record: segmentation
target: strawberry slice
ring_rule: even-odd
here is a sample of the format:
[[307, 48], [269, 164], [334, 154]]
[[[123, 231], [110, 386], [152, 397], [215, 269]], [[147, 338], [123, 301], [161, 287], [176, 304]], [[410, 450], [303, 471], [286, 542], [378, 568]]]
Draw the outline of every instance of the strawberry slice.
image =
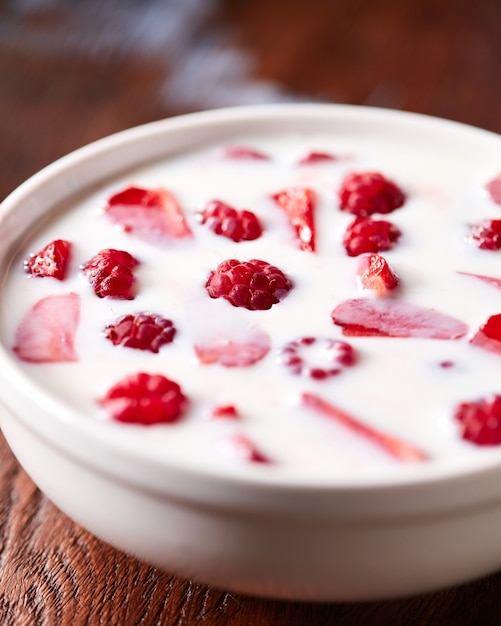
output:
[[110, 220], [121, 227], [125, 232], [130, 233], [148, 242], [161, 242], [167, 240], [188, 237], [192, 236], [192, 232], [188, 225], [182, 209], [171, 192], [161, 188], [152, 190], [131, 186], [109, 198], [105, 211]]
[[308, 407], [346, 427], [354, 433], [370, 441], [398, 460], [407, 461], [423, 461], [429, 458], [425, 452], [414, 446], [365, 424], [341, 409], [331, 404], [314, 394], [306, 392], [301, 395], [301, 401], [304, 406]]
[[243, 461], [251, 463], [262, 463], [267, 464], [272, 462], [270, 458], [266, 455], [246, 436], [242, 434], [236, 434], [223, 441], [227, 453]]
[[492, 201], [501, 206], [501, 173], [496, 177], [490, 181], [486, 184], [486, 189]]
[[456, 272], [461, 275], [473, 277], [481, 280], [496, 287], [501, 289], [501, 278], [492, 277], [484, 275], [465, 272], [458, 271], [460, 272]]
[[30, 256], [25, 262], [24, 266], [26, 272], [33, 276], [40, 277], [53, 277], [61, 281], [65, 279], [70, 259], [72, 244], [68, 241], [59, 239], [53, 241], [48, 244], [37, 253]]
[[469, 328], [461, 321], [432, 309], [423, 308], [409, 303], [394, 299], [380, 298], [376, 299], [353, 299], [342, 302], [331, 312], [333, 322], [343, 328], [343, 334], [347, 336], [378, 336], [408, 338], [410, 337], [428, 339], [456, 339], [465, 335]]
[[338, 160], [339, 158], [329, 153], [317, 151], [311, 151], [298, 160], [298, 165], [311, 165], [324, 163], [331, 162]]
[[469, 343], [483, 348], [487, 350], [501, 354], [501, 314], [497, 314], [489, 317], [487, 321], [482, 325], [471, 339]]
[[271, 342], [269, 337], [266, 333], [256, 330], [252, 330], [244, 337], [236, 338], [216, 336], [212, 339], [208, 339], [200, 342], [194, 346], [196, 356], [202, 365], [218, 363], [225, 367], [244, 367], [252, 365], [263, 359], [267, 355], [271, 348]]
[[315, 252], [315, 237], [314, 212], [316, 201], [316, 197], [315, 193], [312, 189], [306, 188], [291, 187], [272, 195], [272, 198], [278, 206], [284, 209], [300, 243], [300, 249], [311, 252]]
[[384, 296], [397, 287], [399, 283], [399, 277], [393, 272], [385, 258], [377, 254], [369, 254], [362, 257], [359, 262], [356, 279], [361, 290], [369, 290], [374, 291], [377, 296]]
[[221, 150], [221, 154], [222, 158], [233, 160], [270, 160], [270, 156], [264, 153], [253, 148], [248, 147], [244, 146], [226, 146]]
[[59, 295], [50, 295], [38, 301], [27, 313], [16, 330], [13, 350], [21, 360], [32, 363], [71, 362], [79, 360], [73, 344], [80, 317], [80, 297], [75, 293], [68, 293]]

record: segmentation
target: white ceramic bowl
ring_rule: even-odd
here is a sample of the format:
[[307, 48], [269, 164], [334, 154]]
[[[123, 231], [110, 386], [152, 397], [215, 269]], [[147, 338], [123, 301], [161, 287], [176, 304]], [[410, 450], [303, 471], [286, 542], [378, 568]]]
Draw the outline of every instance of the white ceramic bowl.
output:
[[[337, 482], [266, 479], [265, 475], [228, 474], [187, 463], [175, 463], [152, 457], [146, 445], [119, 437], [97, 420], [89, 420], [53, 396], [25, 373], [7, 346], [0, 346], [0, 387], [2, 430], [20, 463], [45, 494], [75, 521], [111, 544], [164, 569], [223, 589], [278, 598], [326, 601], [384, 598], [433, 590], [486, 574], [501, 566], [501, 456], [495, 451], [480, 451], [462, 461], [422, 464], [389, 477]], [[226, 141], [242, 133], [278, 131], [334, 131], [339, 128], [369, 133], [372, 127], [402, 134], [402, 139], [452, 143], [459, 149], [490, 156], [501, 164], [501, 138], [493, 134], [444, 121], [409, 114], [362, 108], [325, 105], [281, 105], [214, 111], [165, 120], [117, 134], [72, 153], [31, 178], [2, 203], [0, 218], [0, 257], [3, 275], [17, 241], [54, 207], [85, 190], [136, 165], [206, 143]]]

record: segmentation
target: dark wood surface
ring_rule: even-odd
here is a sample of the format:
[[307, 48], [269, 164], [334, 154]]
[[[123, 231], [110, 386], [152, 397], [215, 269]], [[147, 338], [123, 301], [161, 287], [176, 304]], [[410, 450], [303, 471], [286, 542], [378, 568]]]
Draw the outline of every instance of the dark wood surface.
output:
[[[248, 103], [313, 100], [390, 107], [446, 117], [501, 132], [501, 2], [495, 0], [199, 0], [0, 0], [0, 200], [31, 174], [58, 157], [90, 141], [127, 127], [188, 111]], [[501, 575], [495, 574], [481, 580], [425, 596], [359, 604], [299, 604], [251, 598], [208, 588], [161, 572], [107, 546], [65, 517], [41, 494], [19, 466], [4, 441], [0, 438], [0, 625], [176, 625], [203, 624], [227, 626], [308, 625], [501, 625]]]

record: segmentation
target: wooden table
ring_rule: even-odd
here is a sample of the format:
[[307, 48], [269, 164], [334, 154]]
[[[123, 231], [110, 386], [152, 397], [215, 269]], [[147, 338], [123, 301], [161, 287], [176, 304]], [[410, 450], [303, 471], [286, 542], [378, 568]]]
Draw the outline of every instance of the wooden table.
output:
[[[14, 2], [0, 0], [0, 199], [24, 179], [59, 156], [90, 141], [126, 127], [183, 112], [228, 105], [278, 101], [315, 100], [391, 107], [446, 117], [501, 132], [501, 3], [497, 0], [241, 0], [128, 1], [110, 0]], [[0, 439], [0, 625], [118, 624], [169, 625], [204, 624], [227, 626], [308, 625], [492, 625], [501, 623], [501, 575], [495, 575], [462, 586], [415, 598], [355, 604], [298, 604], [243, 597], [177, 578], [150, 567], [103, 544], [64, 516], [38, 491]]]

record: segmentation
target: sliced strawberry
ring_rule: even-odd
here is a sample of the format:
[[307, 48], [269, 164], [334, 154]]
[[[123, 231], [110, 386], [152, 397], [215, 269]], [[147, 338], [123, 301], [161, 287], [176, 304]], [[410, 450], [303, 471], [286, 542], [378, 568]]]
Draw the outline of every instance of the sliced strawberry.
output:
[[224, 440], [224, 443], [226, 450], [230, 455], [246, 462], [255, 463], [263, 463], [267, 464], [272, 462], [270, 458], [266, 455], [246, 436], [242, 434], [236, 434]]
[[238, 338], [217, 336], [211, 339], [201, 341], [194, 346], [196, 356], [203, 365], [218, 363], [225, 367], [244, 367], [252, 365], [263, 359], [269, 352], [271, 348], [271, 342], [269, 337], [266, 333], [257, 330], [253, 330]]
[[57, 295], [50, 295], [38, 301], [26, 314], [16, 330], [13, 350], [21, 360], [34, 363], [65, 362], [77, 361], [78, 357], [74, 347], [74, 339], [80, 317], [80, 297], [75, 293]]
[[428, 459], [428, 455], [425, 452], [414, 446], [365, 424], [341, 409], [331, 404], [314, 394], [306, 392], [301, 395], [301, 402], [306, 406], [346, 427], [354, 433], [372, 442], [397, 459], [404, 461], [423, 461]]
[[278, 206], [285, 210], [290, 223], [294, 229], [302, 250], [313, 252], [315, 251], [315, 236], [314, 213], [316, 201], [316, 197], [315, 193], [312, 189], [306, 188], [291, 187], [272, 195], [272, 198]]
[[172, 193], [165, 189], [144, 189], [136, 187], [129, 187], [111, 197], [108, 201], [105, 211], [110, 220], [121, 227], [124, 231], [149, 242], [160, 242], [174, 238], [182, 238], [192, 236], [192, 232], [188, 225], [183, 211]]
[[387, 295], [389, 291], [395, 289], [399, 283], [399, 277], [393, 272], [385, 258], [377, 254], [369, 254], [361, 257], [357, 270], [357, 282], [361, 290], [369, 290], [374, 291], [376, 295], [381, 296]]
[[501, 314], [497, 314], [489, 317], [487, 321], [483, 324], [471, 339], [469, 343], [483, 348], [487, 350], [501, 354]]
[[477, 274], [465, 272], [456, 272], [461, 275], [473, 277], [481, 280], [496, 287], [501, 289], [501, 278], [497, 278], [484, 275]]
[[221, 151], [221, 156], [224, 158], [234, 160], [270, 160], [270, 156], [264, 153], [253, 148], [248, 147], [244, 146], [225, 146]]
[[317, 151], [311, 151], [305, 155], [298, 161], [298, 165], [310, 165], [323, 163], [330, 162], [338, 160], [339, 158], [329, 153]]
[[40, 277], [53, 277], [61, 281], [65, 279], [70, 259], [72, 244], [68, 241], [59, 239], [53, 241], [48, 244], [37, 253], [30, 256], [25, 262], [24, 266], [26, 272], [33, 276]]
[[376, 299], [354, 299], [345, 301], [338, 305], [332, 312], [332, 321], [343, 328], [343, 334], [347, 336], [378, 336], [407, 338], [411, 337], [431, 339], [456, 339], [465, 335], [469, 328], [461, 321], [432, 309], [423, 308], [400, 300], [383, 298]]
[[499, 205], [501, 205], [501, 174], [500, 174], [486, 184], [486, 189], [492, 200], [494, 202]]

